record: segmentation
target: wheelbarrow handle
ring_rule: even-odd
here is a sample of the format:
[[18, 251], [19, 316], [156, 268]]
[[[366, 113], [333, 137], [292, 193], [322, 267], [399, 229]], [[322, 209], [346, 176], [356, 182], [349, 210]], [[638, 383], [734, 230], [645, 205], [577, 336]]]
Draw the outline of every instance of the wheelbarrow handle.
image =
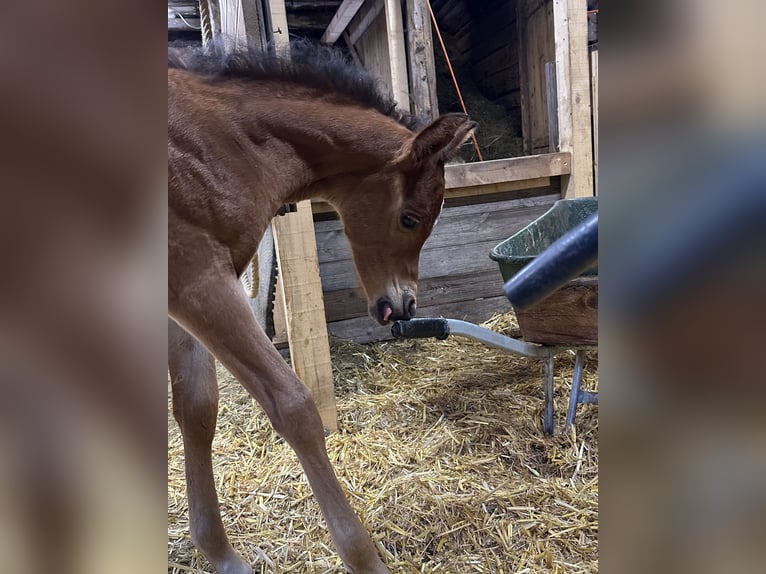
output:
[[516, 309], [523, 309], [530, 307], [548, 297], [567, 283], [592, 267], [598, 260], [598, 213], [596, 212], [583, 222], [566, 233], [553, 243], [541, 254], [505, 283], [504, 290], [506, 296]]
[[391, 329], [392, 334], [395, 339], [436, 338], [440, 340], [446, 339], [450, 333], [450, 329], [448, 320], [443, 318], [416, 318], [407, 321], [401, 320], [394, 322]]

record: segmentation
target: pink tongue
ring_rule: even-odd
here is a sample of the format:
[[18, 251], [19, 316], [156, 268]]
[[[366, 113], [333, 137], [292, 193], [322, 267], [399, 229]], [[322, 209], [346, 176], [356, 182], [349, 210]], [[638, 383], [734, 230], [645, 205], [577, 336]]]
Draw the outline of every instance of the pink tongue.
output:
[[389, 305], [385, 305], [384, 307], [383, 318], [384, 321], [388, 321], [389, 318], [392, 314], [392, 309]]

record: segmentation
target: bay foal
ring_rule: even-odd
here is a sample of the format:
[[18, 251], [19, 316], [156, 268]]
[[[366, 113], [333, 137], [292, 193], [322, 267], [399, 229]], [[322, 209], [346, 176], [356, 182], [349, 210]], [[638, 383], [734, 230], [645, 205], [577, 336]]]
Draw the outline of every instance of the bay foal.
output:
[[211, 447], [219, 404], [213, 357], [217, 358], [262, 406], [276, 431], [294, 448], [328, 524], [332, 538], [348, 571], [358, 574], [387, 573], [368, 534], [343, 494], [326, 453], [322, 425], [310, 393], [275, 349], [254, 318], [238, 279], [254, 254], [263, 233], [281, 204], [317, 197], [332, 203], [343, 221], [372, 317], [382, 324], [414, 315], [416, 306], [419, 253], [441, 210], [444, 190], [443, 162], [476, 127], [465, 115], [445, 115], [416, 131], [364, 73], [349, 67], [332, 51], [294, 49], [292, 60], [251, 52], [225, 56], [218, 54], [199, 55], [185, 65], [170, 60], [168, 72], [168, 178], [169, 186], [168, 255], [169, 361], [174, 413], [183, 434], [192, 541], [221, 574], [250, 574], [252, 568], [233, 550], [223, 529], [213, 477]]

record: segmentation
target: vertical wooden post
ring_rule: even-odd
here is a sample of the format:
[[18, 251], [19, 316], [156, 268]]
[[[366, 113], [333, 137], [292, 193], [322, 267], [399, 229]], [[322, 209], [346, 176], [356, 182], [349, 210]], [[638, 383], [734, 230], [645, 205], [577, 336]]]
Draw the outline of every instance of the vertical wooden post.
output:
[[427, 0], [407, 0], [407, 24], [408, 54], [413, 112], [417, 115], [426, 118], [434, 119], [439, 115], [436, 85], [436, 79], [431, 24], [428, 10], [425, 4]]
[[[293, 369], [306, 386], [311, 390], [325, 428], [332, 431], [337, 430], [337, 412], [322, 289], [310, 200], [297, 204], [297, 211], [274, 218], [272, 225], [280, 276], [274, 313], [283, 309]], [[289, 37], [284, 0], [270, 0], [272, 28], [281, 32], [275, 35], [274, 41], [277, 48], [289, 48]]]
[[598, 50], [594, 50], [591, 54], [591, 88], [592, 110], [593, 136], [593, 160], [594, 182], [594, 193], [598, 196]]
[[593, 166], [591, 124], [590, 81], [587, 41], [587, 13], [585, 0], [553, 0], [553, 9], [558, 101], [559, 151], [572, 153], [571, 175], [562, 177], [562, 197], [580, 197], [593, 195]]
[[407, 63], [403, 29], [403, 21], [400, 0], [384, 0], [384, 5], [386, 24], [388, 48], [393, 96], [399, 108], [407, 112], [411, 109], [410, 105], [409, 88], [407, 76]]
[[276, 295], [283, 298], [282, 304], [287, 313], [285, 318], [293, 368], [298, 376], [311, 391], [325, 427], [329, 430], [337, 430], [337, 413], [334, 392], [333, 378], [322, 291], [313, 222], [313, 213], [309, 201], [299, 202], [296, 212], [277, 217], [272, 221], [281, 277], [282, 292]]

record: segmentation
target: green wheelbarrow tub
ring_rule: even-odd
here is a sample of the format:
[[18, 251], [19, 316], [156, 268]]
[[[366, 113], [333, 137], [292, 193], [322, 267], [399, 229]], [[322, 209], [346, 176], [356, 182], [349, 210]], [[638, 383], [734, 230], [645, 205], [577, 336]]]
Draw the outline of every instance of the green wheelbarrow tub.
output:
[[[571, 281], [558, 291], [538, 304], [526, 310], [515, 309], [523, 339], [530, 342], [557, 345], [593, 345], [597, 343], [598, 297], [598, 268], [594, 267]], [[550, 210], [492, 249], [489, 257], [497, 262], [505, 283], [560, 237], [586, 219], [598, 209], [598, 199], [589, 197], [558, 200]]]

